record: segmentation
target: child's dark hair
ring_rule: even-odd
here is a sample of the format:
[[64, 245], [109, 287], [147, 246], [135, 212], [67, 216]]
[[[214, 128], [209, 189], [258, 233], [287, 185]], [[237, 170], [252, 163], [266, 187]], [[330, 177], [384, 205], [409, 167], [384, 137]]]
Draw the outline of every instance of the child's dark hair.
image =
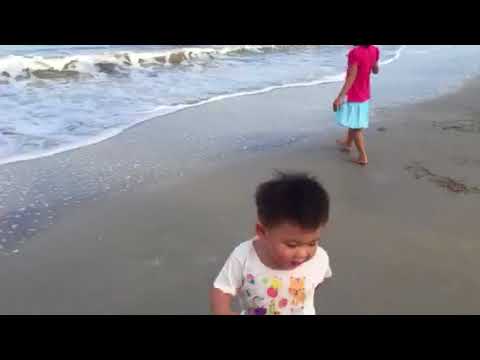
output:
[[305, 229], [314, 230], [328, 222], [329, 216], [329, 195], [322, 185], [317, 181], [315, 177], [305, 173], [291, 173], [277, 172], [274, 178], [259, 185], [256, 192], [255, 197], [259, 221], [266, 227], [272, 227], [284, 223], [291, 223], [299, 226]]

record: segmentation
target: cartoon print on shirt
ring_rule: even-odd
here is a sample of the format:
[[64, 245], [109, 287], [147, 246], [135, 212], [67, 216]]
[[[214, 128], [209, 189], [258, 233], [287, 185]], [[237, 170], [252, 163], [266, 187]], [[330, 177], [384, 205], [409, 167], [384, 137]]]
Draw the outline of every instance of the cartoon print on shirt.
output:
[[284, 298], [282, 298], [279, 302], [279, 308], [285, 308], [288, 304], [288, 299]]
[[267, 313], [267, 309], [261, 304], [264, 300], [264, 298], [259, 296], [254, 296], [252, 300], [252, 305], [248, 310], [248, 314], [251, 315], [266, 315]]
[[268, 308], [268, 315], [280, 315], [280, 311], [278, 311], [276, 307], [275, 300], [271, 300], [271, 301]]
[[282, 278], [275, 276], [271, 276], [260, 274], [249, 274], [246, 275], [244, 285], [244, 292], [248, 299], [248, 308], [247, 313], [251, 315], [278, 315], [287, 312], [293, 315], [300, 315], [304, 313], [306, 297], [306, 277], [302, 276], [294, 277], [290, 276], [288, 287], [283, 285]]
[[267, 290], [267, 295], [272, 298], [276, 298], [282, 285], [282, 283], [281, 279], [275, 277], [271, 280], [270, 285], [270, 286]]
[[305, 291], [305, 277], [298, 278], [292, 277], [290, 277], [289, 293], [292, 297], [291, 302], [291, 304], [295, 306], [302, 305], [304, 304], [306, 296]]

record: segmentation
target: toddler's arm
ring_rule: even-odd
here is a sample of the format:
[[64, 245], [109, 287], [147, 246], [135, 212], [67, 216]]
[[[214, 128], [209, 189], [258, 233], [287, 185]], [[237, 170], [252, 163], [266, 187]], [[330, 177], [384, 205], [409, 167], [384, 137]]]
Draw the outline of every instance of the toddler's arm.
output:
[[214, 287], [211, 291], [211, 310], [214, 315], [239, 315], [239, 313], [233, 312], [231, 309], [231, 304], [233, 297], [232, 295], [223, 293], [222, 291]]
[[242, 273], [243, 253], [242, 251], [243, 247], [237, 247], [229, 257], [214, 282], [210, 295], [211, 312], [216, 315], [240, 315], [231, 310], [231, 306], [232, 300], [237, 294], [242, 285]]

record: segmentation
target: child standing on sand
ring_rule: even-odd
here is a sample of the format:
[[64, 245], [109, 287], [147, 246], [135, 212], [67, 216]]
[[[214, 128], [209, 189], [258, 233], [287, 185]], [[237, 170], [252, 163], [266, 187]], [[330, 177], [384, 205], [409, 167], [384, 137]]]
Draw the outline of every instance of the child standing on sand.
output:
[[348, 128], [345, 139], [337, 140], [343, 151], [350, 152], [353, 142], [355, 144], [360, 156], [354, 162], [360, 165], [367, 165], [368, 161], [363, 134], [363, 129], [368, 128], [369, 118], [370, 80], [371, 73], [378, 74], [379, 70], [379, 62], [380, 53], [378, 48], [372, 45], [356, 45], [348, 54], [348, 68], [345, 82], [338, 96], [333, 103], [333, 107], [336, 114], [336, 120], [339, 125]]
[[213, 314], [222, 315], [239, 315], [231, 310], [232, 297], [239, 297], [242, 309], [241, 314], [256, 315], [315, 315], [314, 300], [315, 289], [327, 278], [332, 276], [328, 255], [318, 244], [329, 215], [329, 196], [323, 187], [311, 176], [304, 174], [285, 174], [279, 173], [277, 177], [260, 185], [256, 192], [257, 218], [256, 229], [256, 237], [237, 246], [229, 257], [215, 281], [211, 294], [211, 306]]

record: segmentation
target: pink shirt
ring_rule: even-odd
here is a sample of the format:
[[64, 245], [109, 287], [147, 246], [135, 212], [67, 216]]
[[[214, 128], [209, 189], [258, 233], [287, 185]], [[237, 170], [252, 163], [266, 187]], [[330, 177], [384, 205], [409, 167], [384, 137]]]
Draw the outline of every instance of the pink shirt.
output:
[[372, 45], [367, 48], [360, 46], [354, 47], [348, 54], [348, 66], [349, 68], [355, 64], [358, 66], [358, 70], [356, 78], [350, 89], [347, 93], [347, 100], [350, 102], [364, 102], [370, 99], [370, 78], [373, 66], [376, 64], [379, 59], [380, 53], [378, 48]]

